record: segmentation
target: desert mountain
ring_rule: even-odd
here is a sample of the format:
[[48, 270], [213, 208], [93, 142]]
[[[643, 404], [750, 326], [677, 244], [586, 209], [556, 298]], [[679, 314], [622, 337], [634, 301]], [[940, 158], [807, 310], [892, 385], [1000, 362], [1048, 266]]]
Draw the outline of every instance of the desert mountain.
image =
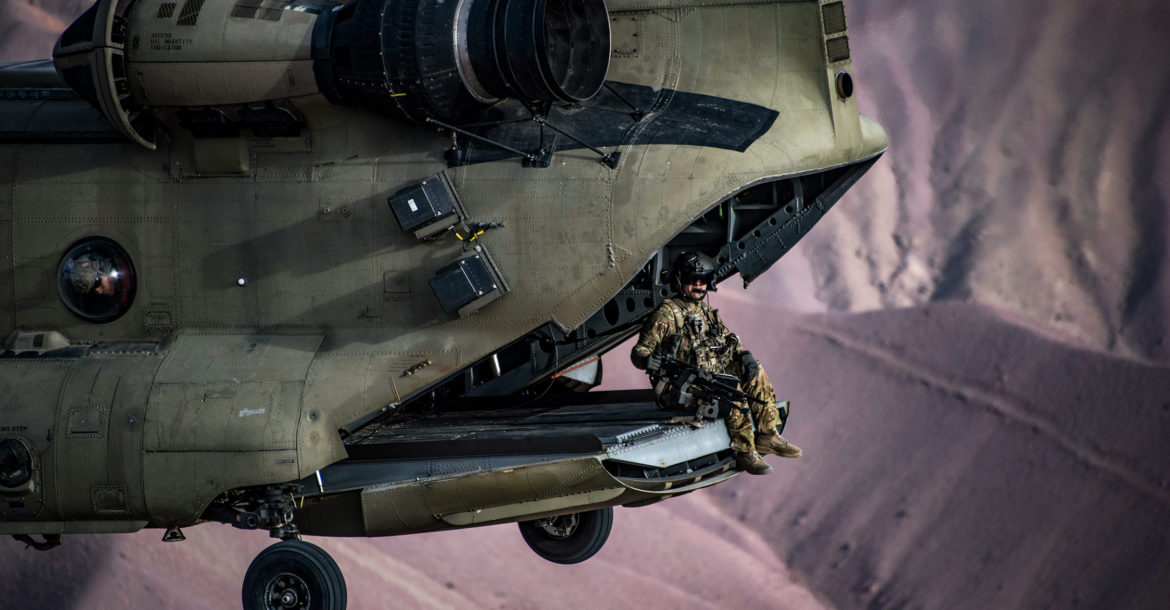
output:
[[[861, 107], [889, 132], [890, 151], [803, 242], [746, 291], [725, 287], [713, 298], [732, 328], [744, 336], [794, 410], [787, 435], [806, 449], [806, 457], [781, 463], [772, 477], [740, 477], [726, 485], [653, 506], [618, 510], [613, 539], [597, 557], [579, 566], [559, 567], [533, 557], [510, 526], [374, 540], [314, 540], [333, 553], [350, 581], [352, 607], [547, 607], [1159, 608], [1170, 595], [1170, 459], [1162, 446], [1170, 434], [1168, 199], [1170, 195], [1170, 73], [1164, 67], [1170, 6], [1151, 0], [872, 2], [847, 2], [851, 46]], [[156, 530], [128, 536], [67, 536], [65, 547], [41, 555], [0, 539], [0, 605], [38, 608], [109, 607], [222, 608], [237, 604], [240, 576], [256, 551], [270, 542], [261, 534], [210, 525], [189, 529], [186, 543], [161, 544]], [[86, 3], [12, 0], [0, 5], [0, 60], [47, 58], [57, 33], [86, 7]], [[644, 377], [625, 366], [626, 347], [605, 359], [609, 387], [644, 385]]]

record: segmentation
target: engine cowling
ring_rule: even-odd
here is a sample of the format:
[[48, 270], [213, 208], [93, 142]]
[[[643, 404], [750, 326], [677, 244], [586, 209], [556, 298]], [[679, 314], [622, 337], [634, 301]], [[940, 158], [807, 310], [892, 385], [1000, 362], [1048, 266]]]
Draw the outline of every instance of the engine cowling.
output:
[[152, 149], [149, 109], [235, 107], [323, 93], [332, 103], [363, 105], [423, 123], [426, 119], [459, 120], [504, 97], [530, 102], [580, 102], [593, 96], [604, 83], [610, 54], [609, 20], [603, 0], [353, 0], [343, 5], [315, 2], [243, 3], [232, 0], [100, 0], [62, 34], [53, 55], [59, 73], [79, 94], [100, 109], [124, 134]]
[[[446, 120], [456, 119], [503, 97], [532, 102], [546, 101], [577, 102], [591, 98], [602, 86], [608, 67], [610, 44], [608, 14], [602, 0], [464, 0], [441, 2], [430, 0], [357, 0], [324, 17], [318, 24], [314, 42], [318, 86], [335, 102], [353, 102], [391, 110], [420, 121], [430, 117]], [[328, 57], [322, 52], [328, 44]]]

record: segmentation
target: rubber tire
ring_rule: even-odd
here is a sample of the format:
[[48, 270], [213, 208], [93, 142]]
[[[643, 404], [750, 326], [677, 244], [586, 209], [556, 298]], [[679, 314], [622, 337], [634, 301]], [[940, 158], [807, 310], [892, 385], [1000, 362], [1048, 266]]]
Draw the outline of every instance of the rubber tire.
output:
[[604, 545], [611, 531], [613, 520], [613, 507], [607, 507], [599, 509], [578, 513], [579, 521], [576, 529], [566, 538], [554, 538], [534, 521], [519, 522], [518, 526], [525, 541], [536, 554], [549, 561], [560, 564], [573, 564], [583, 562], [597, 553]]
[[246, 573], [242, 588], [242, 601], [245, 610], [268, 610], [264, 597], [267, 584], [281, 573], [291, 573], [303, 580], [310, 592], [310, 610], [345, 610], [347, 603], [347, 591], [343, 575], [333, 558], [322, 549], [310, 543], [299, 540], [290, 540], [277, 543], [266, 548], [253, 560]]

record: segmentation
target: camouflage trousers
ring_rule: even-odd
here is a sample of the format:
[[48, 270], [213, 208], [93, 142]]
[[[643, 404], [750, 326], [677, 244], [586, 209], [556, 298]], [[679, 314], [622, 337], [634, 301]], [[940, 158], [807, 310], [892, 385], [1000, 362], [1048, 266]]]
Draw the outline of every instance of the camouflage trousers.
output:
[[741, 390], [757, 400], [747, 401], [747, 405], [738, 404], [737, 406], [746, 406], [751, 415], [735, 408], [732, 409], [725, 421], [731, 441], [731, 449], [742, 452], [755, 451], [754, 437], [756, 432], [766, 433], [776, 428], [780, 421], [774, 389], [765, 372], [761, 367], [756, 377], [745, 384], [740, 380]]

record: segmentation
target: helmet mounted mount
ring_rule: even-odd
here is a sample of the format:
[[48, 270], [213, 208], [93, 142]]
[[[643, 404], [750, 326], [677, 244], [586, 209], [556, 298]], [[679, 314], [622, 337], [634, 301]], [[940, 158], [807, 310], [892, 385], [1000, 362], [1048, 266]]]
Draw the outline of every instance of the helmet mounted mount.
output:
[[[684, 298], [692, 300], [700, 300], [709, 292], [717, 291], [715, 284], [715, 264], [711, 258], [703, 254], [693, 251], [684, 251], [675, 258], [671, 268], [671, 287], [676, 293]], [[683, 287], [697, 282], [705, 283], [707, 287], [698, 297], [692, 297]]]

